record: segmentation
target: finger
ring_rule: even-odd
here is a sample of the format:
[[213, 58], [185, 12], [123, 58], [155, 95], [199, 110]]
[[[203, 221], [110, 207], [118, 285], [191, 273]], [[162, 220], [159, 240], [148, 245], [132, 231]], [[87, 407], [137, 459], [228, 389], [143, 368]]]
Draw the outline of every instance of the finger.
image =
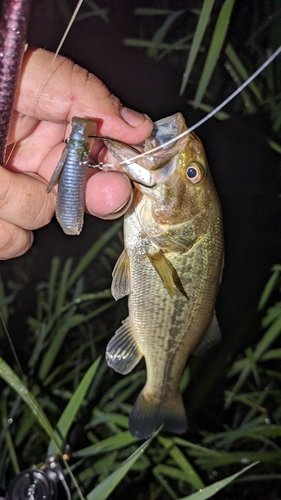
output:
[[50, 221], [53, 215], [55, 207], [55, 193], [46, 194], [46, 184], [42, 179], [28, 175], [11, 172], [0, 166], [0, 176], [1, 180], [0, 187], [0, 218], [12, 224], [28, 230], [36, 229], [45, 225]]
[[[87, 181], [85, 203], [86, 201], [86, 208], [88, 212], [101, 218], [108, 218], [109, 215], [116, 214], [117, 217], [122, 214], [122, 208], [127, 208], [127, 204], [131, 201], [132, 188], [129, 179], [123, 174], [116, 172], [98, 172]], [[114, 216], [109, 218], [115, 218]]]
[[35, 172], [48, 181], [49, 181], [54, 169], [60, 158], [65, 147], [65, 143], [62, 142], [65, 136], [65, 125], [52, 124], [49, 122], [43, 122], [41, 121], [31, 135], [24, 140], [16, 143], [10, 155], [8, 155], [8, 161], [5, 166], [10, 170], [25, 172]]
[[0, 219], [0, 259], [4, 260], [17, 257], [27, 252], [31, 246], [33, 242], [33, 235], [32, 231], [27, 231], [11, 223], [4, 220]]
[[22, 115], [14, 110], [13, 111], [12, 118], [9, 132], [8, 137], [8, 144], [12, 144], [24, 138], [32, 132], [36, 126], [38, 122], [38, 120], [30, 116]]
[[97, 77], [60, 55], [54, 61], [54, 54], [41, 49], [28, 50], [25, 55], [19, 82], [15, 103], [15, 109], [25, 114], [41, 120], [46, 120], [62, 122], [69, 121], [74, 115], [94, 119], [97, 123], [97, 135], [108, 135], [133, 144], [140, 142], [150, 135], [152, 128], [152, 122], [147, 116], [122, 106], [118, 98], [112, 95], [105, 85]]

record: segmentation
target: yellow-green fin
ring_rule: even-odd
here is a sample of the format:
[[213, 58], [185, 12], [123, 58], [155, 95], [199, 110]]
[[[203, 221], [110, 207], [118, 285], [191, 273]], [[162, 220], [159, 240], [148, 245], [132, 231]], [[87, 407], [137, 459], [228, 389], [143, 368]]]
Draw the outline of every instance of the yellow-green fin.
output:
[[139, 362], [143, 355], [137, 343], [132, 324], [131, 323], [129, 317], [123, 321], [121, 326], [115, 333], [115, 334], [108, 344], [106, 350], [106, 361], [109, 366], [119, 373], [126, 374], [130, 372], [136, 365]]
[[130, 272], [129, 259], [126, 250], [124, 250], [117, 261], [115, 266], [113, 270], [112, 276], [113, 280], [112, 281], [111, 290], [113, 297], [117, 300], [129, 294], [130, 292]]
[[150, 261], [153, 266], [159, 275], [169, 294], [173, 299], [176, 288], [188, 301], [189, 299], [185, 291], [179, 276], [175, 268], [174, 267], [165, 255], [163, 251], [159, 250], [156, 254], [146, 254]]

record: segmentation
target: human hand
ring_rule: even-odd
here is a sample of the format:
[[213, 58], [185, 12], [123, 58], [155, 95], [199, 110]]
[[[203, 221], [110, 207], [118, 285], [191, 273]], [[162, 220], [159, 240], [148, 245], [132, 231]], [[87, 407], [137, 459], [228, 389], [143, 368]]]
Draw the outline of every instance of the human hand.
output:
[[[73, 116], [92, 118], [97, 122], [97, 135], [113, 137], [129, 144], [138, 144], [151, 134], [152, 122], [148, 117], [122, 106], [118, 98], [112, 95], [103, 83], [96, 77], [72, 62], [60, 56], [53, 61], [55, 55], [42, 49], [29, 49], [25, 55], [15, 100], [14, 110], [8, 142], [6, 168], [1, 167], [0, 208], [0, 259], [6, 259], [18, 256], [26, 252], [32, 244], [33, 238], [32, 230], [48, 224], [55, 211], [55, 193], [46, 194], [46, 187], [59, 160], [65, 145], [62, 141], [69, 136], [70, 126], [66, 126]], [[91, 172], [86, 187], [86, 211], [93, 215], [104, 218], [113, 213], [118, 216], [118, 211], [131, 196], [131, 186], [129, 180], [122, 174], [115, 172]], [[95, 149], [95, 153], [99, 162], [103, 157], [98, 156], [99, 150]]]

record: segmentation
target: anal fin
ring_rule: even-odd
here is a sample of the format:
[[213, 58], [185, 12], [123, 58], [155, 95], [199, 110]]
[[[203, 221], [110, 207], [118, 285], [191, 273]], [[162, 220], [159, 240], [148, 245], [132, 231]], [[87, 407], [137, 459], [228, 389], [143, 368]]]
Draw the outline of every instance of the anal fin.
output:
[[143, 355], [137, 343], [132, 324], [128, 316], [123, 322], [120, 328], [116, 332], [108, 344], [106, 350], [106, 361], [109, 366], [119, 373], [126, 374], [130, 372], [136, 365], [139, 362]]
[[221, 334], [217, 319], [215, 312], [211, 323], [208, 329], [201, 340], [199, 344], [193, 352], [194, 355], [200, 356], [204, 354], [204, 352], [211, 348], [221, 340]]

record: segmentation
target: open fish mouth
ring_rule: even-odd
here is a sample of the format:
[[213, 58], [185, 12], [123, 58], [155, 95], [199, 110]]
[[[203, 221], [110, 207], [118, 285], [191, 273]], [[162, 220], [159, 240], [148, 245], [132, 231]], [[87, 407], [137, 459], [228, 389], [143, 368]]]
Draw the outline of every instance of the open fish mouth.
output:
[[[113, 139], [106, 138], [105, 142], [109, 151], [119, 163], [109, 167], [108, 170], [120, 171], [125, 174], [133, 181], [141, 186], [151, 188], [160, 183], [166, 181], [172, 175], [175, 170], [177, 162], [177, 156], [185, 146], [188, 140], [188, 136], [176, 140], [177, 136], [183, 132], [186, 128], [185, 121], [180, 112], [173, 115], [154, 122], [153, 130], [149, 138], [137, 146], [131, 147]], [[165, 147], [166, 142], [175, 139], [173, 143]], [[154, 149], [160, 145], [162, 148], [154, 153]], [[140, 152], [140, 156], [136, 156], [136, 149]], [[152, 152], [143, 157], [142, 153]]]

